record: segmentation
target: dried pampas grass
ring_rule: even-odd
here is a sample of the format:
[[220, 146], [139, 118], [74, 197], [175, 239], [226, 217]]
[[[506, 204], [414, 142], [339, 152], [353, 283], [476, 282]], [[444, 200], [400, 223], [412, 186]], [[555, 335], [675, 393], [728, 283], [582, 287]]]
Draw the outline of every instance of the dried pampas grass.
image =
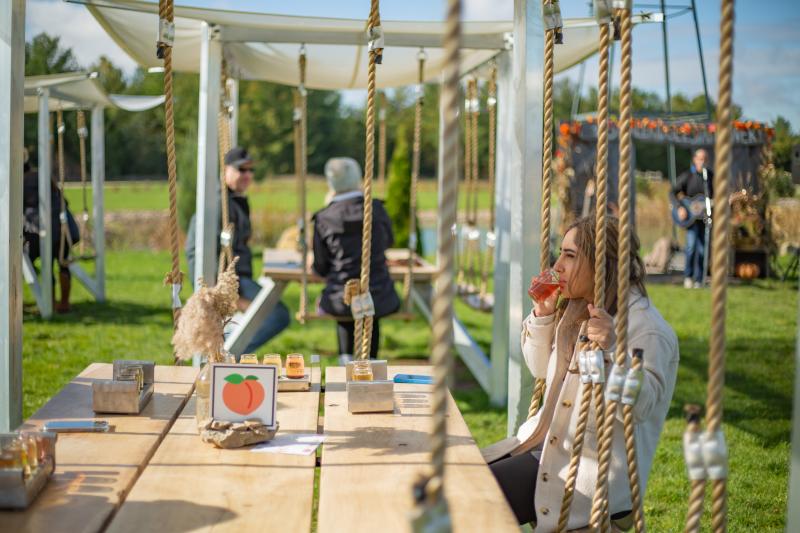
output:
[[200, 279], [200, 288], [190, 297], [181, 311], [176, 330], [172, 339], [176, 357], [181, 360], [191, 359], [195, 353], [206, 354], [211, 362], [218, 362], [224, 343], [223, 329], [226, 323], [235, 312], [238, 299], [238, 277], [235, 272], [235, 265], [238, 259], [237, 257], [218, 278], [217, 284], [209, 289]]

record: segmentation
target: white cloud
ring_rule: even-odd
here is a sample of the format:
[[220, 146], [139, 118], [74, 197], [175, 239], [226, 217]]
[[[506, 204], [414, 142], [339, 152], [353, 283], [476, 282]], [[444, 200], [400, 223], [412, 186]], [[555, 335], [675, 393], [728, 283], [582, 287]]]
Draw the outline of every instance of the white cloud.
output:
[[463, 4], [463, 18], [466, 20], [482, 20], [486, 21], [509, 20], [513, 19], [513, 0], [465, 0]]
[[85, 7], [60, 1], [30, 0], [26, 6], [26, 41], [42, 32], [59, 36], [61, 46], [71, 48], [81, 66], [87, 67], [103, 55], [107, 56], [114, 64], [130, 75], [137, 65], [107, 34]]

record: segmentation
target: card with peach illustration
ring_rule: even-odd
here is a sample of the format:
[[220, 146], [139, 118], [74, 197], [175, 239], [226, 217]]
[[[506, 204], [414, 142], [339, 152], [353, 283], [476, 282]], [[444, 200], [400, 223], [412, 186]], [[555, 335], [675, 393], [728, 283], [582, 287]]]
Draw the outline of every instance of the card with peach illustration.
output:
[[272, 430], [276, 427], [276, 397], [278, 377], [277, 367], [272, 365], [247, 365], [213, 364], [212, 369], [212, 415], [213, 419], [235, 422], [253, 419], [258, 419]]

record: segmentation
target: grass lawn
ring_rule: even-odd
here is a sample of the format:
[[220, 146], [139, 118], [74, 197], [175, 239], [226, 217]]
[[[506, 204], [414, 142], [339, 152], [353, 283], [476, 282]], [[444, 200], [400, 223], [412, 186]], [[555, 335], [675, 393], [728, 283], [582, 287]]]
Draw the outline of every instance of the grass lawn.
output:
[[[728, 506], [730, 531], [782, 531], [785, 524], [793, 379], [793, 355], [797, 315], [797, 285], [768, 282], [730, 288], [728, 303], [728, 360], [725, 394], [725, 430], [731, 457]], [[127, 357], [149, 358], [165, 364], [171, 362], [169, 292], [160, 282], [170, 266], [167, 253], [137, 252], [109, 252], [107, 259], [108, 304], [94, 304], [80, 285], [73, 292], [74, 312], [47, 322], [38, 319], [31, 294], [26, 289], [23, 356], [24, 417], [29, 416], [89, 363]], [[688, 292], [673, 286], [650, 286], [651, 295], [657, 307], [676, 330], [681, 344], [681, 361], [676, 392], [650, 477], [645, 507], [651, 531], [679, 531], [685, 518], [688, 490], [681, 449], [683, 404], [704, 401], [710, 304], [709, 290]], [[505, 436], [506, 411], [490, 407], [484, 395], [462, 366], [454, 392], [460, 409], [480, 446]], [[270, 351], [324, 354], [324, 364], [332, 364], [336, 346], [333, 324], [314, 321], [305, 327], [295, 323], [270, 344]], [[430, 332], [421, 319], [410, 323], [384, 322], [382, 355], [389, 358], [425, 358], [429, 352]], [[458, 312], [485, 350], [491, 339], [490, 318], [458, 304]], [[297, 309], [298, 286], [291, 286], [283, 300], [292, 308]], [[133, 195], [127, 194], [126, 207], [135, 209]]]

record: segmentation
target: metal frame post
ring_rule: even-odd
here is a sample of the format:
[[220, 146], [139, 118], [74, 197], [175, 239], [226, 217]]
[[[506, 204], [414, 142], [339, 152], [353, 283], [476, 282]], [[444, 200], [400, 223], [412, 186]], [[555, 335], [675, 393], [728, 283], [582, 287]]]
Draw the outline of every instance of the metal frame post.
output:
[[51, 203], [52, 158], [50, 118], [49, 113], [49, 89], [40, 89], [39, 94], [38, 127], [38, 185], [39, 207], [39, 247], [41, 267], [40, 283], [42, 295], [42, 306], [40, 310], [41, 316], [46, 319], [52, 317], [54, 292], [53, 281], [53, 265], [51, 219], [52, 208]]
[[706, 72], [701, 40], [695, 0], [691, 0], [691, 9], [694, 23], [698, 49], [698, 54], [701, 70], [706, 108], [707, 119], [711, 121], [712, 113], [712, 108], [708, 90]]
[[219, 166], [217, 118], [219, 114], [222, 48], [216, 29], [203, 22], [201, 26], [201, 49], [198, 120], [197, 187], [195, 220], [196, 226], [194, 283], [201, 277], [209, 287], [215, 283], [217, 264], [217, 242], [219, 231], [219, 215], [220, 207], [218, 179]]
[[511, 222], [510, 206], [511, 198], [509, 166], [510, 162], [511, 114], [511, 58], [508, 52], [497, 57], [497, 124], [495, 201], [495, 248], [493, 286], [494, 301], [493, 310], [491, 354], [492, 370], [492, 383], [490, 397], [491, 404], [496, 406], [505, 405], [508, 399], [509, 307], [510, 230]]
[[544, 30], [541, 3], [533, 0], [514, 0], [514, 46], [512, 56], [511, 116], [509, 146], [510, 157], [509, 180], [511, 202], [508, 336], [509, 340], [508, 383], [508, 432], [512, 435], [526, 418], [532, 392], [532, 377], [523, 359], [520, 343], [520, 324], [530, 309], [530, 300], [527, 295], [528, 280], [538, 271], [541, 199], [543, 117], [543, 94]]
[[22, 209], [24, 100], [25, 0], [0, 0], [0, 431], [5, 432], [15, 429], [22, 423], [22, 287]]
[[95, 260], [95, 276], [96, 300], [103, 303], [106, 299], [105, 292], [105, 242], [104, 219], [104, 197], [105, 163], [104, 120], [104, 107], [95, 105], [91, 113], [91, 161], [92, 203], [94, 228]]
[[[662, 37], [664, 60], [665, 75], [666, 95], [666, 110], [668, 118], [672, 118], [671, 90], [668, 47], [668, 41], [667, 18], [665, 14], [665, 0], [660, 1], [662, 15], [664, 14], [663, 18], [661, 22], [662, 28]], [[676, 175], [675, 146], [671, 141], [668, 145], [668, 172], [671, 185], [675, 186]]]
[[228, 81], [229, 86], [228, 88], [232, 110], [232, 111], [229, 123], [230, 133], [230, 144], [232, 148], [238, 146], [238, 129], [239, 107], [239, 80], [236, 78], [229, 78]]

